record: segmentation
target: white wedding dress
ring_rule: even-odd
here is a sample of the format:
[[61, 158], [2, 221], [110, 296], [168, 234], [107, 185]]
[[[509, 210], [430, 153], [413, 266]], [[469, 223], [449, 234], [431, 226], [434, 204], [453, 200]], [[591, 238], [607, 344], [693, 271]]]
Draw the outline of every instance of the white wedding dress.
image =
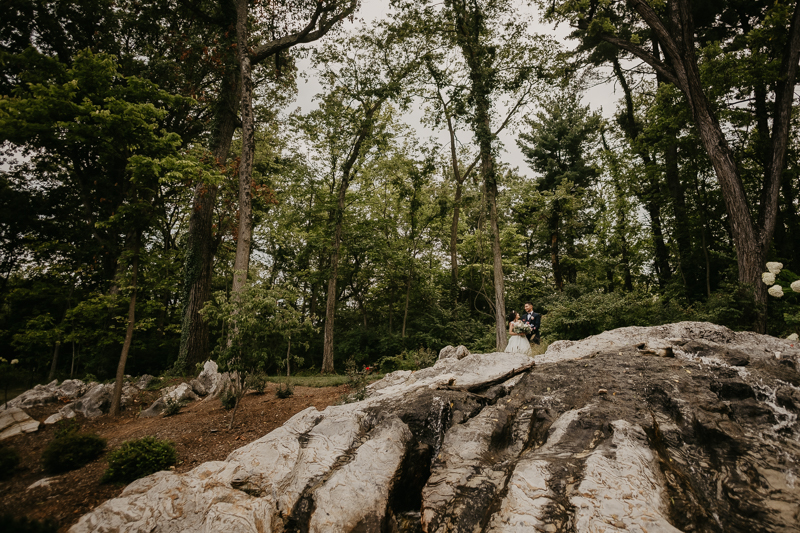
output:
[[[531, 347], [529, 342], [524, 335], [515, 334], [510, 336], [510, 338], [506, 348], [505, 347], [505, 352], [510, 353], [520, 353], [528, 355], [530, 351]], [[520, 320], [519, 322], [515, 322], [512, 324], [523, 324]]]

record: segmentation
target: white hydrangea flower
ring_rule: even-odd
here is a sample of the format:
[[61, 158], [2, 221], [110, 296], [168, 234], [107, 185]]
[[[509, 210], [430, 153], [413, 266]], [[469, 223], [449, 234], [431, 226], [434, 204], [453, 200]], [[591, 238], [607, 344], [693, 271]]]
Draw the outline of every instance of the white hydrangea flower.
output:
[[800, 338], [797, 333], [793, 333], [787, 337], [786, 340], [792, 341], [796, 341], [800, 340]]
[[778, 275], [783, 268], [783, 264], [779, 262], [767, 262], [766, 265], [767, 270], [776, 276]]
[[800, 280], [796, 280], [798, 281], [795, 281], [790, 285], [791, 289], [795, 292], [800, 292]]
[[769, 272], [766, 272], [762, 273], [762, 280], [766, 285], [770, 285], [770, 286], [775, 284], [776, 277], [774, 273]]
[[13, 365], [18, 364], [18, 359], [15, 359], [11, 360], [10, 364]]
[[779, 298], [783, 296], [784, 294], [781, 286], [779, 285], [774, 285], [768, 289], [768, 292], [771, 296]]

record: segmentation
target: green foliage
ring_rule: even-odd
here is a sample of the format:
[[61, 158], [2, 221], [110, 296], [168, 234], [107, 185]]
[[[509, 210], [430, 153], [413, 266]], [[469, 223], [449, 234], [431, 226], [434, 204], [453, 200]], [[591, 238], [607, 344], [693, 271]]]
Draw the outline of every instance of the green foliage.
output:
[[60, 420], [55, 424], [54, 429], [54, 438], [56, 439], [60, 438], [79, 432], [80, 428], [80, 424], [76, 418], [69, 418]]
[[255, 373], [247, 376], [247, 387], [257, 394], [264, 394], [266, 386], [268, 382], [266, 374], [260, 373]]
[[185, 401], [177, 400], [169, 397], [165, 399], [165, 407], [161, 414], [166, 417], [171, 416], [177, 414], [188, 403]]
[[168, 468], [177, 462], [177, 454], [173, 444], [169, 441], [150, 436], [139, 439], [125, 442], [117, 449], [109, 453], [108, 460], [109, 465], [100, 481], [104, 483], [128, 483], [151, 474]]
[[11, 477], [14, 469], [19, 465], [20, 459], [18, 452], [14, 449], [4, 444], [0, 444], [0, 479], [5, 479]]
[[3, 404], [7, 403], [9, 399], [8, 394], [9, 389], [14, 385], [19, 383], [21, 377], [21, 373], [19, 369], [19, 360], [17, 359], [8, 360], [4, 357], [0, 357], [0, 387], [3, 391]]
[[72, 427], [58, 432], [45, 449], [42, 455], [42, 462], [47, 473], [56, 474], [79, 468], [99, 457], [105, 449], [107, 442], [96, 434], [79, 433]]
[[348, 403], [360, 401], [366, 398], [366, 387], [367, 383], [366, 374], [366, 369], [363, 368], [359, 369], [357, 364], [352, 357], [346, 363], [347, 384], [350, 392], [342, 396], [341, 403]]
[[18, 518], [8, 514], [2, 514], [0, 517], [0, 531], [11, 533], [56, 533], [58, 530], [58, 523], [50, 519], [44, 521], [40, 521], [23, 517]]
[[[292, 303], [298, 300], [298, 293], [290, 287], [271, 287], [255, 281], [248, 284], [240, 294], [231, 296], [219, 291], [203, 310], [203, 315], [213, 324], [222, 327], [226, 334], [216, 347], [217, 359], [221, 371], [234, 371], [245, 375], [263, 371], [271, 363], [278, 363], [285, 355], [286, 340], [293, 338], [303, 339], [312, 333], [313, 327], [310, 318], [304, 316]], [[292, 344], [298, 346], [303, 346], [307, 341], [299, 341]]]
[[160, 377], [154, 377], [147, 385], [144, 390], [151, 391], [156, 391], [162, 389], [168, 385], [167, 381]]
[[395, 356], [381, 358], [377, 365], [381, 373], [387, 373], [399, 370], [419, 370], [433, 365], [436, 361], [438, 354], [429, 348], [422, 347], [415, 350], [406, 350]]
[[221, 404], [224, 409], [229, 410], [233, 409], [236, 405], [237, 401], [237, 396], [234, 390], [230, 387], [226, 387], [220, 395], [220, 400]]
[[290, 381], [286, 380], [287, 381], [281, 383], [276, 391], [276, 396], [281, 399], [287, 398], [293, 395], [294, 391], [294, 388]]
[[683, 309], [672, 303], [663, 301], [659, 296], [639, 292], [625, 294], [615, 293], [589, 292], [572, 296], [565, 293], [556, 295], [545, 303], [547, 314], [543, 316], [542, 325], [543, 335], [549, 340], [578, 340], [615, 328], [629, 326], [649, 326], [689, 319]]

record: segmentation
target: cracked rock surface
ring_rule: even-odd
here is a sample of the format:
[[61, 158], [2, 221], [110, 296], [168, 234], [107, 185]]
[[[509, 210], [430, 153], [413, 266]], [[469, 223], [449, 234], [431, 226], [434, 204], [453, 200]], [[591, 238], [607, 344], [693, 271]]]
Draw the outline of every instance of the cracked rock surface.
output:
[[687, 322], [650, 328], [622, 328], [577, 342], [556, 342], [535, 362], [519, 354], [478, 354], [440, 359], [433, 367], [416, 372], [396, 372], [371, 386], [366, 401], [303, 411], [276, 430], [234, 452], [223, 462], [206, 463], [183, 475], [163, 471], [130, 484], [118, 498], [106, 502], [82, 518], [70, 531], [190, 531], [401, 531], [685, 532], [797, 532], [800, 521], [800, 425], [800, 379], [797, 343], [751, 333], [738, 333], [711, 324]]

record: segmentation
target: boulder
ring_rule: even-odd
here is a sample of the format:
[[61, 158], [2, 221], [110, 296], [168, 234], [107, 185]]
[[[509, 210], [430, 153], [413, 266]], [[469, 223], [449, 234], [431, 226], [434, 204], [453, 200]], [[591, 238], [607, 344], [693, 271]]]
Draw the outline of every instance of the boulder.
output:
[[75, 417], [76, 413], [69, 406], [65, 406], [57, 412], [47, 418], [44, 422], [45, 425], [51, 425], [65, 419], [70, 419]]
[[87, 418], [95, 418], [107, 412], [110, 407], [114, 387], [114, 383], [104, 384], [95, 383], [86, 393], [77, 400], [65, 406], [62, 411], [67, 412], [68, 409], [77, 414], [81, 414]]
[[461, 345], [456, 347], [449, 345], [440, 350], [438, 360], [450, 358], [454, 358], [459, 360], [471, 354], [465, 346]]
[[28, 390], [8, 402], [8, 407], [16, 407], [24, 409], [55, 402], [58, 400], [58, 380], [54, 380], [47, 384], [39, 384]]
[[204, 396], [208, 399], [215, 398], [219, 396], [226, 386], [230, 384], [230, 379], [227, 373], [219, 373], [217, 363], [213, 361], [209, 360], [205, 362], [203, 369], [196, 379], [190, 382], [193, 391], [200, 396]]
[[140, 390], [146, 389], [155, 378], [154, 376], [148, 374], [144, 374], [139, 378], [135, 384], [135, 387]]
[[23, 410], [17, 407], [8, 407], [10, 408], [0, 410], [0, 440], [4, 440], [13, 436], [23, 433], [31, 433], [37, 431], [41, 423], [33, 419]]
[[146, 409], [140, 412], [138, 416], [141, 418], [146, 418], [159, 416], [163, 412], [166, 407], [166, 403], [163, 397], [161, 397], [156, 400]]
[[132, 483], [119, 495], [81, 518], [70, 531], [383, 531], [519, 531], [642, 531], [672, 533], [680, 531], [795, 531], [800, 500], [797, 467], [800, 462], [800, 374], [796, 369], [800, 351], [784, 340], [693, 321], [650, 328], [623, 328], [578, 341], [553, 343], [535, 362], [525, 355], [500, 353], [440, 358], [434, 366], [415, 372], [395, 372], [369, 388], [366, 400], [317, 410], [310, 406], [270, 433], [231, 453], [225, 461], [207, 462], [186, 473], [161, 472]]
[[162, 396], [156, 400], [145, 410], [138, 415], [143, 418], [159, 416], [167, 406], [167, 401], [186, 402], [197, 400], [198, 396], [193, 391], [191, 385], [183, 383], [178, 385], [169, 387], [162, 390]]

